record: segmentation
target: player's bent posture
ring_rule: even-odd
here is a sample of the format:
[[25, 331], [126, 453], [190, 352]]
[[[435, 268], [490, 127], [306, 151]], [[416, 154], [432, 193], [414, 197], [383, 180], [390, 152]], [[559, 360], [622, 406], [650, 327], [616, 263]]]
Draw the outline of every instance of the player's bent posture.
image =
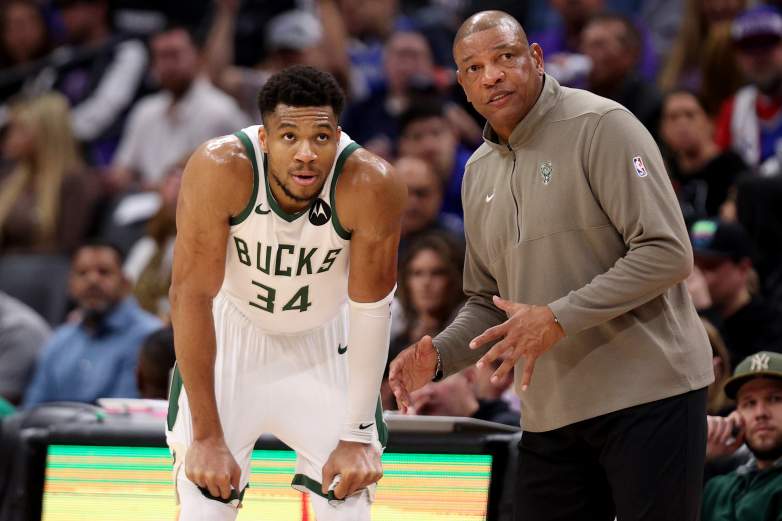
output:
[[396, 256], [406, 189], [386, 162], [354, 144], [337, 126], [344, 98], [331, 75], [298, 65], [273, 76], [259, 93], [259, 105], [264, 125], [246, 128], [236, 134], [208, 141], [193, 154], [186, 167], [179, 201], [171, 301], [178, 366], [172, 381], [167, 438], [175, 459], [175, 477], [182, 521], [234, 519], [248, 482], [251, 449], [261, 433], [271, 433], [296, 451], [298, 460], [292, 486], [309, 493], [318, 521], [368, 519], [373, 486], [383, 473], [379, 458], [387, 434], [377, 398], [387, 352], [390, 327], [390, 304], [396, 280]]

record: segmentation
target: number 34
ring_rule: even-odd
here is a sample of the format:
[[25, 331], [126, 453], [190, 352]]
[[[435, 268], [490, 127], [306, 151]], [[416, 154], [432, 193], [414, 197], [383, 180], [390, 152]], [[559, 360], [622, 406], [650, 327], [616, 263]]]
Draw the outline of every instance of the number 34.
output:
[[[270, 313], [274, 313], [275, 309], [276, 289], [265, 285], [255, 281], [251, 283], [265, 291], [266, 295], [257, 294], [258, 302], [249, 302], [249, 305]], [[282, 311], [288, 311], [297, 310], [304, 313], [313, 304], [309, 300], [309, 285], [305, 285], [298, 290], [282, 308]]]

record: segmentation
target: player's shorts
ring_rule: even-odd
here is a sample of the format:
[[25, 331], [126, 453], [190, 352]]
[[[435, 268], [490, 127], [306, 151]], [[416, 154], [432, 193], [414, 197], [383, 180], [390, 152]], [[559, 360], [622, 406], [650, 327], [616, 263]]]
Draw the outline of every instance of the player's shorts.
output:
[[[348, 369], [347, 362], [348, 309], [345, 305], [337, 316], [321, 327], [294, 335], [267, 334], [260, 330], [221, 293], [214, 300], [213, 307], [217, 350], [215, 364], [215, 393], [219, 415], [227, 445], [242, 470], [239, 498], [227, 503], [206, 497], [184, 474], [185, 455], [193, 437], [188, 399], [178, 369], [173, 373], [167, 422], [167, 441], [174, 457], [174, 476], [180, 509], [180, 521], [233, 519], [249, 480], [250, 458], [254, 445], [261, 434], [269, 432], [296, 452], [297, 460], [292, 487], [309, 493], [318, 521], [368, 519], [373, 488], [362, 494], [352, 496], [341, 504], [321, 492], [321, 469], [338, 442], [346, 414]], [[387, 432], [379, 405], [373, 432], [379, 449], [385, 445]]]

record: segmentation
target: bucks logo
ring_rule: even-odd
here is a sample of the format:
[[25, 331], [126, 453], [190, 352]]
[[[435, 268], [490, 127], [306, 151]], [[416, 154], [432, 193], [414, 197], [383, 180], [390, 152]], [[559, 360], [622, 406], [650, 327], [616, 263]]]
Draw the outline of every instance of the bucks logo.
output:
[[309, 211], [309, 221], [316, 226], [320, 226], [329, 222], [331, 215], [331, 209], [323, 200], [318, 198], [313, 203]]
[[552, 165], [551, 161], [545, 161], [539, 164], [539, 172], [543, 180], [543, 185], [547, 185], [550, 183], [552, 175]]

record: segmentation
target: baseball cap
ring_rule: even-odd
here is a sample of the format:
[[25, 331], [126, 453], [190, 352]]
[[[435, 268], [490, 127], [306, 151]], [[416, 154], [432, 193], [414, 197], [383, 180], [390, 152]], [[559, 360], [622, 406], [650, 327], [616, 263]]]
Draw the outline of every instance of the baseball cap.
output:
[[736, 367], [733, 377], [726, 381], [724, 388], [725, 394], [728, 397], [735, 400], [740, 387], [749, 380], [760, 377], [777, 378], [782, 380], [782, 353], [766, 351], [761, 351], [746, 358]]
[[732, 25], [731, 32], [733, 40], [740, 46], [751, 46], [755, 43], [767, 42], [782, 39], [782, 13], [774, 7], [766, 5], [761, 5], [748, 9], [736, 17]]
[[747, 257], [751, 258], [753, 253], [753, 243], [741, 224], [714, 220], [701, 220], [694, 223], [691, 228], [691, 238], [695, 257], [719, 259], [730, 259], [737, 261]]
[[307, 11], [299, 9], [294, 9], [282, 13], [274, 17], [268, 22], [266, 44], [268, 51], [285, 50], [301, 50], [317, 46], [322, 40], [323, 32], [321, 23], [314, 15]]

